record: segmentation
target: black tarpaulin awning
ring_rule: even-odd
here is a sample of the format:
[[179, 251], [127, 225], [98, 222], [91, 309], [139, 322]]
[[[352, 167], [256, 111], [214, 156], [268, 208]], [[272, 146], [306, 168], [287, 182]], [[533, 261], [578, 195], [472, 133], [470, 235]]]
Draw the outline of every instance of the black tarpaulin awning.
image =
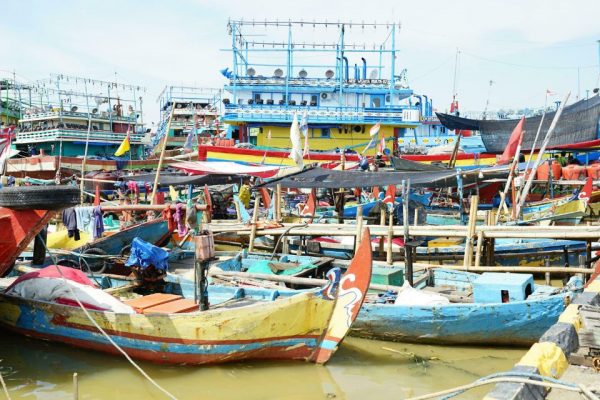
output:
[[[284, 188], [347, 188], [398, 185], [404, 180], [410, 179], [411, 187], [432, 188], [457, 187], [457, 170], [438, 171], [399, 172], [380, 171], [376, 172], [352, 170], [348, 171], [331, 170], [316, 167], [272, 180], [260, 186], [272, 188], [279, 184]], [[492, 168], [464, 171], [460, 172], [464, 185], [487, 179], [492, 179], [506, 177], [508, 173], [508, 167], [492, 167]]]
[[[192, 185], [198, 186], [209, 185], [219, 185], [233, 183], [239, 183], [242, 177], [238, 175], [200, 175], [190, 176], [182, 174], [165, 173], [160, 175], [159, 186], [164, 187], [169, 186]], [[132, 181], [153, 184], [155, 176], [155, 173], [145, 174], [127, 176], [122, 177], [124, 181]]]

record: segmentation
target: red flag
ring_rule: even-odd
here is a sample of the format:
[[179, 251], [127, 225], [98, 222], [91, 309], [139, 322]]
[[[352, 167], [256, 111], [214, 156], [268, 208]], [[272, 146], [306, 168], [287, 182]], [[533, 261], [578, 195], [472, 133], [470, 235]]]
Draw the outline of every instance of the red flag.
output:
[[393, 207], [395, 200], [396, 191], [396, 187], [393, 185], [389, 185], [386, 192], [383, 202], [384, 203], [391, 205]]
[[269, 194], [267, 189], [265, 187], [261, 187], [259, 190], [264, 204], [264, 206], [267, 210], [270, 206], [271, 202], [271, 198]]
[[508, 144], [503, 153], [497, 162], [497, 165], [504, 165], [510, 163], [512, 159], [515, 155], [517, 148], [522, 138], [523, 129], [525, 118], [523, 116], [511, 134]]
[[586, 183], [578, 195], [578, 199], [583, 200], [589, 201], [593, 188], [593, 181], [592, 177], [587, 177]]
[[[316, 209], [316, 190], [312, 189], [306, 203], [300, 213], [301, 216], [309, 216], [313, 217], [315, 213]], [[312, 223], [312, 218], [308, 221]]]

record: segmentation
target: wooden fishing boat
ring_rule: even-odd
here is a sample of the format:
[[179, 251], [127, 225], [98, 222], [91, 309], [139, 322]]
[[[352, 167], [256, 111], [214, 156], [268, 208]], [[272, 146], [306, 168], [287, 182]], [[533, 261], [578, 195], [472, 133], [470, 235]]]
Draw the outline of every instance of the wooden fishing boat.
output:
[[[88, 313], [121, 348], [134, 358], [160, 363], [185, 364], [199, 364], [218, 363], [251, 359], [278, 359], [301, 360], [323, 363], [329, 359], [343, 339], [358, 314], [371, 278], [371, 254], [367, 246], [358, 250], [347, 272], [342, 277], [339, 270], [332, 270], [328, 275], [330, 282], [325, 288], [306, 292], [268, 302], [244, 302], [243, 291], [237, 301], [205, 311], [198, 311], [198, 305], [178, 296], [174, 300], [145, 308], [141, 305], [151, 303], [148, 298], [135, 299], [139, 312], [126, 313], [107, 310], [89, 309]], [[10, 291], [0, 294], [0, 324], [7, 328], [32, 337], [64, 343], [73, 346], [116, 354], [117, 350], [101, 335], [79, 307], [17, 296]], [[366, 229], [364, 234], [367, 239], [369, 234]]]
[[[588, 99], [584, 99], [565, 107], [557, 124], [555, 133], [548, 144], [550, 149], [588, 149], [600, 146], [600, 140], [598, 136], [598, 120], [600, 116], [600, 96], [594, 96]], [[442, 124], [449, 129], [466, 129], [479, 131], [487, 152], [500, 153], [505, 149], [512, 131], [518, 120], [514, 119], [492, 120], [475, 120], [442, 113], [436, 113]], [[533, 146], [537, 131], [542, 117], [539, 115], [526, 118], [524, 126], [525, 134], [523, 140], [523, 150], [530, 150]], [[547, 132], [556, 112], [546, 114], [542, 128], [542, 136]]]
[[[554, 324], [574, 295], [569, 289], [559, 289], [535, 284], [531, 274], [485, 273], [481, 275], [467, 272], [439, 269], [434, 269], [431, 284], [419, 290], [410, 288], [410, 292], [402, 294], [400, 303], [393, 304], [396, 297], [387, 295], [370, 297], [364, 303], [358, 318], [351, 330], [351, 335], [384, 340], [443, 344], [484, 345], [527, 345], [537, 341], [546, 330]], [[435, 293], [437, 298], [426, 297], [420, 298], [419, 293]], [[581, 288], [582, 282], [573, 281], [570, 287]], [[450, 301], [440, 302], [439, 297]]]
[[33, 239], [47, 224], [54, 214], [54, 210], [79, 203], [79, 192], [76, 188], [64, 186], [48, 186], [46, 187], [12, 187], [0, 189], [0, 277], [10, 270], [19, 255]]
[[[41, 179], [54, 179], [58, 169], [62, 177], [66, 177], [81, 174], [83, 158], [79, 157], [65, 156], [42, 155], [20, 158], [15, 158], [7, 160], [7, 174], [16, 177], [29, 177]], [[137, 171], [157, 169], [159, 158], [150, 158], [143, 160], [118, 160], [91, 158], [86, 158], [85, 167], [85, 172], [94, 171], [115, 171], [124, 169]], [[197, 160], [197, 153], [182, 154], [173, 152], [166, 156], [163, 165], [164, 167], [184, 161], [188, 161]]]
[[[198, 159], [204, 161], [234, 161], [239, 163], [272, 165], [279, 166], [296, 166], [295, 162], [289, 158], [289, 149], [265, 148], [241, 148], [230, 146], [220, 146], [200, 145]], [[495, 164], [497, 159], [495, 154], [462, 153], [457, 155], [455, 165], [459, 167], [482, 166], [489, 166]], [[340, 153], [333, 151], [328, 152], [324, 151], [312, 151], [304, 157], [304, 163], [316, 163], [323, 164], [340, 162], [341, 157]], [[412, 161], [429, 164], [436, 163], [448, 163], [451, 158], [451, 154], [437, 154], [433, 155], [413, 154], [403, 154], [401, 158]], [[356, 163], [360, 161], [360, 155], [357, 153], [346, 153], [345, 158], [346, 162], [351, 162]]]
[[[440, 268], [415, 278], [416, 289], [409, 286], [395, 287], [397, 292], [370, 292], [363, 305], [360, 313], [350, 332], [354, 336], [393, 341], [472, 345], [527, 345], [536, 341], [557, 319], [572, 299], [584, 286], [580, 278], [574, 276], [564, 288], [536, 285], [531, 274], [497, 273], [477, 274]], [[228, 302], [235, 288], [209, 285], [209, 291], [216, 294], [217, 301]], [[193, 295], [193, 282], [179, 276], [171, 276], [172, 281], [179, 283], [188, 296]], [[260, 285], [259, 275], [249, 274], [247, 280], [240, 276], [237, 285], [246, 289], [250, 285]], [[266, 299], [273, 297], [273, 289], [268, 287], [262, 288], [252, 287], [253, 293]], [[298, 292], [279, 288], [277, 296], [289, 296]], [[381, 267], [382, 270], [399, 271], [398, 268]], [[223, 277], [216, 272], [218, 279]]]
[[109, 255], [118, 256], [122, 256], [128, 253], [132, 240], [136, 237], [158, 246], [162, 246], [169, 240], [171, 233], [169, 229], [167, 220], [159, 218], [134, 225], [102, 237], [84, 244], [71, 250], [73, 254], [61, 258], [58, 262], [61, 265], [72, 266], [91, 271], [95, 273], [101, 273], [108, 267], [108, 263], [106, 259], [98, 259], [93, 256], [105, 256]]

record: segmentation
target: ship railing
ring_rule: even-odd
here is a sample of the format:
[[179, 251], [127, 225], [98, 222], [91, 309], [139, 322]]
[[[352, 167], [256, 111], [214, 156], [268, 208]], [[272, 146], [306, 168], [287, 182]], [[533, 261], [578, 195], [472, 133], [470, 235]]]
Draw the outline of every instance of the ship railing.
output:
[[386, 108], [339, 107], [330, 106], [320, 107], [273, 105], [226, 105], [224, 119], [260, 119], [260, 118], [278, 121], [291, 121], [295, 112], [299, 116], [306, 112], [309, 120], [332, 121], [365, 122], [411, 122], [420, 123], [420, 112], [419, 107], [403, 106], [398, 106]]
[[[46, 112], [36, 112], [38, 113], [27, 112], [22, 116], [21, 122], [26, 122], [40, 119], [57, 118], [69, 118], [69, 117], [88, 120], [90, 115], [86, 112], [81, 112], [63, 111], [62, 113], [59, 111], [50, 111]], [[118, 116], [117, 117], [116, 112], [103, 112], [92, 114], [92, 121], [99, 120], [109, 122], [111, 118], [108, 114], [112, 114], [112, 121], [115, 122], [120, 122], [135, 123], [137, 118], [135, 114]]]
[[[87, 130], [61, 129], [51, 129], [47, 130], [27, 132], [18, 132], [15, 140], [15, 144], [35, 143], [45, 141], [55, 141], [59, 140], [68, 141], [86, 141], [88, 136]], [[91, 131], [89, 137], [89, 141], [99, 141], [117, 143], [121, 143], [125, 137], [125, 133], [118, 133], [107, 131]], [[131, 143], [136, 144], [141, 143], [145, 136], [144, 134], [134, 133], [130, 135]]]
[[[287, 80], [283, 77], [251, 77], [247, 76], [235, 78], [230, 80], [230, 86], [251, 85], [268, 85], [285, 86]], [[295, 77], [288, 80], [288, 85], [299, 86], [310, 86], [333, 87], [339, 86], [339, 80], [334, 78], [303, 78]], [[343, 81], [343, 87], [372, 88], [390, 88], [390, 81], [387, 79], [349, 79]], [[397, 78], [394, 82], [395, 88], [401, 89], [405, 89], [403, 82]]]

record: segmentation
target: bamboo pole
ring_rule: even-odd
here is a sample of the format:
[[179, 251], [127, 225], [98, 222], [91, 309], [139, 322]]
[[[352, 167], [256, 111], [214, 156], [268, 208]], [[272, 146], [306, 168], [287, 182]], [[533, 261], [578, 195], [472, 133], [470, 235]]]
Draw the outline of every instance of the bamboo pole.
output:
[[[161, 211], [168, 207], [173, 210], [177, 207], [173, 204], [167, 205], [139, 205], [129, 205], [107, 206], [101, 206], [101, 210], [104, 212], [109, 212], [132, 211]], [[206, 211], [210, 209], [207, 205], [199, 204], [193, 205], [197, 211]], [[182, 205], [183, 210], [184, 209], [188, 208], [184, 205]]]
[[[209, 276], [218, 278], [223, 277], [236, 277], [244, 279], [254, 279], [271, 281], [276, 282], [280, 282], [299, 285], [314, 286], [322, 286], [328, 283], [328, 280], [324, 279], [320, 279], [299, 277], [280, 275], [263, 274], [234, 271], [223, 271], [210, 269], [208, 273]], [[386, 291], [390, 290], [397, 291], [401, 289], [401, 287], [389, 285], [374, 284], [370, 284], [370, 289]]]
[[251, 231], [249, 241], [249, 246], [248, 251], [252, 252], [254, 249], [254, 241], [256, 237], [257, 228], [257, 224], [259, 205], [260, 201], [259, 200], [259, 196], [256, 196], [255, 199], [251, 225]]
[[[568, 92], [558, 108], [547, 133], [534, 164], [530, 175], [525, 185], [519, 194], [519, 201], [516, 207], [516, 217], [518, 220], [519, 217], [530, 189], [537, 170], [542, 161], [544, 153], [560, 117], [565, 106], [570, 96], [570, 92]], [[515, 207], [514, 203], [512, 207]]]
[[[378, 245], [378, 251], [379, 257], [383, 257], [384, 253], [384, 250], [385, 236], [380, 236], [380, 239]], [[386, 221], [386, 210], [385, 206], [381, 208], [380, 215], [380, 226], [384, 228]]]
[[78, 379], [78, 375], [79, 374], [75, 373], [73, 375], [73, 398], [74, 400], [78, 400], [79, 398], [79, 390]]
[[[537, 273], [544, 273], [548, 272], [553, 273], [560, 273], [573, 274], [571, 273], [593, 274], [595, 270], [590, 268], [567, 267], [541, 267], [519, 266], [483, 266], [479, 267], [469, 267], [468, 272], [496, 272]], [[467, 271], [466, 267], [458, 265], [431, 265], [426, 268], [441, 268], [445, 269]]]
[[363, 227], [363, 207], [364, 206], [360, 205], [357, 207], [356, 224], [355, 246], [357, 249], [360, 244]]
[[[91, 114], [88, 108], [88, 127], [87, 131], [85, 148], [84, 152], [84, 156], [82, 160], [81, 173], [81, 178], [85, 178], [85, 170], [87, 159], [89, 144], [90, 135], [92, 123], [91, 122]], [[84, 204], [84, 180], [82, 179], [80, 183], [80, 204]]]
[[237, 221], [238, 223], [242, 221], [241, 213], [240, 208], [240, 207], [237, 201], [234, 201], [234, 206], [236, 211]]
[[173, 104], [163, 141], [160, 155], [156, 173], [152, 190], [151, 200], [151, 204], [154, 204], [160, 177], [160, 173], [162, 166], [166, 150], [168, 140], [168, 136], [170, 131], [171, 123], [172, 122], [175, 108], [175, 104]]
[[387, 247], [386, 260], [387, 264], [391, 265], [393, 264], [392, 253], [394, 231], [393, 220], [394, 216], [393, 211], [389, 213], [388, 223], [387, 242]]
[[484, 236], [483, 232], [480, 231], [477, 236], [477, 243], [475, 261], [475, 267], [479, 267], [480, 265], [482, 249], [484, 240]]
[[277, 184], [276, 187], [276, 193], [275, 214], [275, 218], [277, 222], [281, 222], [281, 193], [281, 184]]
[[468, 227], [468, 231], [466, 240], [465, 244], [464, 259], [463, 265], [468, 268], [472, 264], [473, 258], [473, 239], [475, 235], [476, 230], [476, 226], [478, 203], [479, 199], [477, 195], [471, 196], [470, 211], [469, 216]]

